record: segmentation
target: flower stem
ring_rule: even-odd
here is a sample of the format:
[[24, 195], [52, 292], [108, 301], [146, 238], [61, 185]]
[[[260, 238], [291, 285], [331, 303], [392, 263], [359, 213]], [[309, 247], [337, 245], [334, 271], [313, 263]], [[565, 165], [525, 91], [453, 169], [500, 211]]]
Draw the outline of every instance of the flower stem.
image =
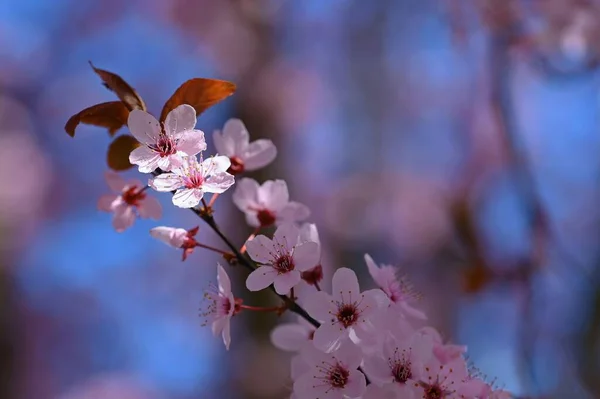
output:
[[198, 247], [213, 251], [222, 255], [227, 256], [234, 257], [234, 254], [230, 253], [231, 252], [224, 251], [214, 247], [204, 244], [200, 243], [196, 243], [196, 245], [194, 246]]
[[210, 201], [209, 202], [208, 207], [212, 208], [216, 200], [219, 196], [219, 195], [220, 194], [217, 193], [213, 194]]
[[264, 307], [261, 307], [245, 305], [241, 305], [241, 309], [249, 310], [253, 311], [274, 312], [280, 312], [285, 308], [285, 304], [284, 306]]

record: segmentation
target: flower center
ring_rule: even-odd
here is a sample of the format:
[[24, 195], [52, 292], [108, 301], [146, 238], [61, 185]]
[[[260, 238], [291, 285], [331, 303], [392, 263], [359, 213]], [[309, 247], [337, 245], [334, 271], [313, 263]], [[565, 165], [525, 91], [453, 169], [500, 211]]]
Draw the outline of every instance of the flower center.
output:
[[244, 172], [245, 169], [243, 160], [236, 156], [232, 156], [234, 157], [230, 157], [230, 160], [231, 164], [227, 172], [233, 175], [239, 174]]
[[139, 206], [141, 200], [142, 200], [146, 197], [146, 193], [142, 189], [138, 189], [136, 186], [132, 186], [122, 193], [123, 201], [127, 204], [131, 206]]
[[327, 377], [330, 385], [335, 388], [344, 388], [348, 382], [349, 376], [349, 371], [338, 363], [329, 370]]
[[153, 145], [149, 146], [152, 150], [156, 152], [162, 157], [166, 157], [172, 155], [176, 153], [176, 147], [175, 143], [172, 138], [164, 134], [160, 134], [157, 142]]
[[276, 260], [273, 266], [277, 271], [279, 274], [283, 274], [292, 271], [295, 267], [293, 259], [289, 254], [283, 254]]
[[434, 385], [426, 385], [425, 387], [424, 394], [424, 398], [427, 399], [443, 399], [445, 395], [444, 392], [441, 387], [437, 384], [432, 384]]
[[301, 278], [306, 282], [311, 285], [315, 285], [319, 283], [323, 278], [323, 274], [322, 267], [321, 265], [318, 265], [313, 268], [309, 270], [305, 271], [301, 273]]
[[270, 226], [274, 224], [276, 220], [275, 214], [271, 211], [267, 209], [262, 209], [257, 211], [257, 218], [259, 221], [261, 225], [261, 227], [266, 227]]
[[338, 308], [337, 318], [340, 323], [346, 328], [355, 324], [358, 319], [358, 310], [354, 304], [344, 304]]
[[202, 188], [202, 185], [204, 180], [201, 174], [195, 171], [191, 171], [188, 175], [183, 178], [184, 183], [185, 187], [189, 189], [198, 188]]
[[396, 382], [403, 384], [405, 384], [408, 379], [412, 378], [412, 373], [409, 362], [399, 362], [395, 364], [392, 370], [392, 373]]

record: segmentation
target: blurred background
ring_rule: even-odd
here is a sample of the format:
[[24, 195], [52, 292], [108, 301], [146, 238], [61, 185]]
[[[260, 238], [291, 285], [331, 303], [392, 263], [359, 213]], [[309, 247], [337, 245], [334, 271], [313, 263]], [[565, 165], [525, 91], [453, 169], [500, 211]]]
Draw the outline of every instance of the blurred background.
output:
[[[105, 129], [81, 125], [74, 140], [63, 132], [69, 116], [91, 105], [116, 98], [102, 86], [87, 62], [119, 74], [137, 89], [155, 115], [178, 85], [193, 77], [228, 79], [239, 85], [236, 94], [200, 116], [198, 125], [209, 137], [230, 117], [242, 118], [254, 138], [271, 138], [280, 149], [275, 164], [251, 176], [260, 179], [286, 178], [293, 199], [306, 203], [321, 234], [326, 281], [338, 266], [352, 267], [368, 287], [370, 283], [362, 257], [367, 251], [379, 262], [400, 265], [422, 295], [421, 304], [446, 339], [468, 345], [471, 363], [492, 381], [522, 398], [600, 398], [600, 270], [598, 86], [600, 2], [593, 0], [299, 0], [102, 0], [6, 0], [0, 4], [0, 398], [25, 399], [281, 398], [290, 396], [289, 356], [271, 347], [267, 334], [278, 321], [274, 315], [243, 314], [233, 320], [233, 340], [229, 353], [201, 322], [197, 312], [204, 289], [215, 279], [216, 254], [197, 251], [183, 264], [180, 253], [151, 239], [147, 231], [158, 224], [191, 228], [201, 223], [193, 214], [172, 207], [169, 195], [158, 195], [165, 208], [162, 221], [138, 220], [133, 228], [119, 235], [111, 227], [110, 216], [95, 209], [99, 196], [109, 192], [103, 177], [109, 137]], [[231, 191], [218, 200], [216, 219], [240, 246], [251, 231], [230, 203]], [[243, 294], [244, 272], [231, 269], [237, 291], [250, 304], [274, 303], [271, 294]], [[208, 229], [201, 226], [199, 241], [221, 246]], [[135, 170], [124, 175], [141, 177]]]

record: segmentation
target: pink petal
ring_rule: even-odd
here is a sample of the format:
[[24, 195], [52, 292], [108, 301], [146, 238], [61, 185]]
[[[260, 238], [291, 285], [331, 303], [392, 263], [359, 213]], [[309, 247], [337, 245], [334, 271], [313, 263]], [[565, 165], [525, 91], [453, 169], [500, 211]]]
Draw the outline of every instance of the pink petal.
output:
[[133, 110], [129, 113], [128, 122], [128, 127], [132, 135], [140, 142], [146, 144], [155, 144], [161, 131], [160, 123], [151, 115], [145, 111], [137, 110]]
[[365, 262], [367, 266], [368, 271], [375, 283], [381, 287], [384, 286], [385, 282], [380, 280], [379, 273], [380, 269], [379, 268], [375, 262], [369, 254], [365, 254], [364, 257]]
[[246, 242], [247, 251], [250, 257], [255, 261], [264, 264], [268, 264], [274, 261], [273, 256], [274, 251], [273, 242], [264, 235], [260, 235]]
[[170, 111], [165, 120], [164, 124], [167, 135], [174, 136], [178, 133], [192, 129], [195, 127], [197, 120], [195, 109], [191, 106], [187, 104], [183, 104]]
[[293, 253], [293, 257], [296, 270], [303, 271], [309, 270], [313, 267], [318, 264], [320, 255], [319, 250], [319, 245], [314, 242], [305, 242], [295, 247]]
[[304, 305], [305, 309], [311, 316], [319, 321], [331, 320], [337, 309], [333, 300], [331, 296], [327, 293], [322, 291], [318, 291], [307, 298]]
[[261, 266], [255, 270], [250, 274], [246, 280], [246, 287], [251, 291], [259, 291], [267, 287], [272, 284], [276, 277], [277, 273], [272, 267], [266, 266]]
[[168, 172], [172, 171], [174, 168], [174, 163], [171, 161], [175, 160], [175, 164], [179, 164], [179, 160], [177, 154], [172, 154], [174, 155], [163, 157], [159, 157], [157, 162], [157, 166], [163, 171]]
[[146, 146], [141, 146], [136, 148], [130, 153], [129, 160], [131, 164], [138, 165], [139, 172], [144, 173], [149, 173], [153, 171], [157, 168], [160, 157], [159, 155]]
[[104, 195], [99, 198], [97, 206], [99, 210], [107, 212], [112, 212], [113, 210], [113, 203], [119, 196], [111, 194], [107, 194], [105, 195]]
[[369, 378], [374, 382], [378, 384], [382, 384], [394, 381], [394, 379], [387, 361], [377, 355], [365, 359], [363, 367]]
[[232, 138], [224, 136], [221, 132], [217, 130], [213, 134], [213, 142], [216, 149], [217, 153], [222, 155], [231, 156], [238, 155], [235, 152], [235, 145]]
[[231, 165], [231, 162], [228, 156], [215, 156], [206, 159], [202, 161], [202, 173], [205, 178], [212, 175], [219, 174], [223, 173], [227, 171]]
[[304, 326], [297, 323], [287, 323], [285, 324], [281, 324], [275, 327], [271, 333], [270, 338], [273, 345], [279, 349], [286, 351], [299, 351], [309, 340], [309, 330]]
[[154, 189], [160, 192], [168, 192], [173, 191], [184, 185], [180, 176], [176, 174], [172, 173], [163, 173], [150, 181], [150, 186]]
[[355, 272], [348, 268], [339, 268], [334, 274], [332, 281], [332, 294], [335, 300], [341, 301], [350, 297], [357, 298], [360, 294], [360, 290], [358, 280]]
[[159, 226], [154, 228], [150, 230], [150, 235], [166, 244], [175, 248], [180, 248], [183, 244], [185, 240], [187, 235], [187, 231], [183, 229], [163, 226]]
[[224, 192], [236, 182], [234, 176], [225, 172], [220, 172], [222, 173], [215, 174], [207, 178], [202, 185], [204, 192], [217, 193], [219, 194]]
[[424, 312], [413, 307], [407, 303], [403, 301], [398, 304], [402, 311], [404, 313], [407, 315], [420, 320], [427, 320], [427, 316]]
[[338, 389], [331, 389], [330, 385], [322, 383], [315, 383], [320, 376], [315, 376], [312, 370], [310, 371], [296, 380], [293, 387], [294, 391], [298, 398], [307, 398], [330, 399], [343, 399], [343, 392]]
[[117, 232], [122, 232], [128, 228], [132, 226], [135, 220], [135, 213], [132, 206], [122, 206], [117, 209], [113, 217], [113, 226]]
[[263, 139], [259, 139], [249, 144], [247, 149], [244, 154], [241, 154], [244, 162], [245, 169], [248, 171], [256, 170], [266, 166], [274, 160], [277, 154], [277, 149], [271, 140]]
[[313, 342], [316, 348], [327, 353], [335, 352], [341, 346], [342, 342], [348, 338], [348, 330], [343, 328], [339, 323], [333, 324], [328, 322], [323, 324], [314, 332]]
[[259, 185], [257, 181], [253, 179], [249, 178], [243, 178], [237, 181], [236, 187], [232, 197], [234, 204], [243, 212], [248, 212], [248, 208], [258, 208], [259, 206], [258, 197]]
[[358, 398], [362, 396], [365, 392], [367, 387], [365, 378], [364, 374], [357, 370], [350, 370], [350, 374], [347, 383], [344, 388], [344, 394], [351, 398]]
[[286, 182], [283, 180], [268, 180], [263, 183], [258, 192], [258, 202], [264, 205], [269, 209], [277, 212], [283, 208], [289, 201], [289, 194]]
[[302, 355], [295, 355], [291, 360], [291, 378], [294, 380], [298, 379], [302, 375], [311, 370], [310, 366], [303, 357]]
[[108, 171], [106, 172], [105, 173], [105, 179], [109, 187], [113, 192], [117, 193], [121, 193], [124, 188], [125, 188], [126, 184], [125, 180], [117, 173], [112, 171]]
[[224, 295], [227, 296], [231, 293], [231, 283], [229, 278], [224, 268], [219, 263], [217, 266], [217, 277], [219, 288], [219, 292]]
[[225, 324], [222, 331], [222, 336], [224, 344], [227, 350], [229, 350], [231, 341], [230, 324], [231, 319], [227, 316]]
[[206, 150], [207, 146], [203, 132], [199, 130], [186, 130], [176, 135], [177, 141], [177, 150], [185, 153], [190, 156], [193, 156], [201, 152]]
[[284, 221], [296, 222], [300, 222], [304, 220], [310, 216], [310, 211], [308, 207], [300, 203], [292, 201], [286, 204], [277, 214], [279, 222]]
[[300, 228], [299, 243], [310, 241], [320, 244], [320, 241], [318, 231], [316, 225], [312, 223], [304, 223]]
[[229, 137], [233, 144], [233, 154], [239, 156], [243, 154], [246, 150], [249, 144], [249, 134], [245, 126], [241, 120], [234, 118], [227, 120], [224, 126], [223, 131], [224, 136]]
[[340, 349], [333, 354], [338, 360], [350, 369], [355, 369], [359, 367], [363, 360], [363, 356], [362, 349], [358, 346], [354, 344], [349, 341], [345, 341], [345, 342], [340, 348]]
[[281, 295], [286, 295], [290, 291], [292, 287], [296, 286], [301, 280], [300, 272], [296, 270], [293, 270], [286, 273], [279, 274], [275, 277], [274, 282], [274, 287], [277, 293]]
[[273, 239], [274, 245], [280, 246], [279, 251], [284, 250], [287, 252], [293, 251], [292, 250], [298, 241], [299, 233], [299, 229], [294, 225], [290, 223], [286, 223], [278, 227], [274, 234]]
[[247, 212], [245, 215], [246, 223], [250, 226], [255, 227], [259, 227], [261, 224], [259, 220], [258, 221], [257, 213], [251, 212]]
[[228, 319], [228, 317], [217, 317], [213, 322], [211, 326], [211, 329], [214, 336], [216, 336], [222, 332], [225, 326]]
[[150, 196], [146, 196], [140, 203], [138, 207], [138, 212], [141, 218], [150, 218], [156, 220], [160, 219], [162, 215], [162, 207], [159, 201], [154, 197]]
[[197, 206], [200, 202], [203, 196], [203, 191], [198, 189], [190, 189], [184, 188], [176, 191], [172, 198], [173, 204], [181, 208], [191, 208]]

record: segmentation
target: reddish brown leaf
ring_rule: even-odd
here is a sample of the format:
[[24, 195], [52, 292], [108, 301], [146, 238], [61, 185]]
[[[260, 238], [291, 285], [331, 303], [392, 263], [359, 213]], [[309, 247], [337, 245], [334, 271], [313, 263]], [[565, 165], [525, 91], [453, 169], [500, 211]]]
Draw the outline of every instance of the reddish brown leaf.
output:
[[131, 152], [141, 144], [133, 137], [129, 135], [120, 135], [109, 145], [107, 156], [107, 163], [110, 168], [116, 171], [121, 171], [129, 169], [133, 166], [129, 161], [129, 156]]
[[90, 60], [90, 65], [93, 69], [95, 73], [99, 75], [103, 82], [104, 86], [115, 93], [119, 98], [126, 105], [129, 110], [137, 109], [146, 110], [146, 106], [144, 102], [137, 92], [123, 79], [119, 76], [111, 72], [96, 68]]
[[169, 112], [178, 106], [184, 104], [188, 104], [194, 107], [198, 116], [207, 109], [228, 97], [234, 93], [236, 89], [235, 84], [227, 81], [201, 78], [194, 78], [183, 83], [174, 93], [165, 104], [161, 112], [160, 121], [163, 122], [166, 118]]
[[129, 112], [125, 104], [119, 101], [101, 103], [85, 109], [71, 117], [67, 122], [65, 126], [66, 132], [72, 137], [74, 136], [76, 128], [80, 123], [104, 127], [108, 128], [110, 136], [113, 136], [117, 130], [127, 123]]

